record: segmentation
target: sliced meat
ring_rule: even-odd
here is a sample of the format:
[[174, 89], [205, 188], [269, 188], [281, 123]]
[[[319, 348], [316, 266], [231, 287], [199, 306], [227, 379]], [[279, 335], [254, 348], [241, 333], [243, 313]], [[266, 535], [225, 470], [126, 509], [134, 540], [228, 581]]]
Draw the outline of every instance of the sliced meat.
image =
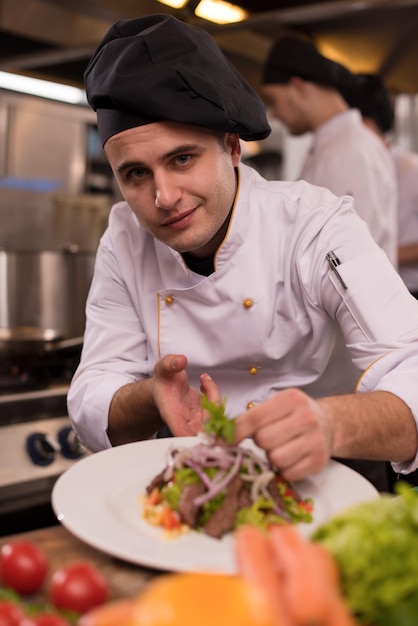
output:
[[242, 487], [239, 492], [238, 499], [238, 505], [239, 509], [245, 508], [250, 506], [252, 505], [252, 501], [249, 484], [245, 481], [242, 481], [243, 483]]
[[153, 490], [155, 488], [159, 489], [165, 485], [166, 484], [166, 480], [164, 480], [164, 476], [166, 471], [166, 467], [164, 470], [162, 470], [159, 474], [155, 476], [146, 488], [147, 495], [148, 494], [150, 494]]
[[216, 510], [203, 527], [204, 531], [209, 535], [215, 538], [220, 538], [232, 529], [235, 523], [237, 512], [240, 507], [239, 503], [241, 490], [245, 489], [245, 482], [238, 476], [233, 479], [228, 487], [224, 500], [221, 506]]
[[178, 512], [183, 522], [192, 528], [196, 527], [199, 507], [194, 504], [194, 499], [204, 493], [205, 487], [201, 481], [198, 481], [185, 486], [182, 491], [179, 502], [178, 508]]
[[279, 489], [275, 480], [271, 480], [269, 484], [267, 489], [271, 496], [274, 501], [278, 504], [281, 509], [285, 510], [285, 503], [280, 493]]
[[286, 513], [286, 505], [280, 493], [279, 489], [275, 480], [272, 480], [269, 484], [267, 489], [272, 499], [275, 503], [284, 519], [289, 520], [292, 518]]

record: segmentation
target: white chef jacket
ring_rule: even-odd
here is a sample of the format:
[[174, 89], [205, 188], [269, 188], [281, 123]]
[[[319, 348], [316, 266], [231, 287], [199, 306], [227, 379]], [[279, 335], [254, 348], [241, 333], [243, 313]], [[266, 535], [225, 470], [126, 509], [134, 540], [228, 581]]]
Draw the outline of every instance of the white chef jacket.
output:
[[[79, 438], [93, 451], [111, 446], [106, 433], [109, 405], [118, 387], [153, 375], [154, 362], [167, 353], [181, 353], [187, 355], [190, 384], [198, 389], [200, 373], [208, 372], [218, 384], [231, 418], [244, 411], [249, 403], [260, 403], [277, 391], [292, 386], [311, 389], [315, 381], [320, 381], [333, 347], [334, 335], [333, 319], [340, 324], [356, 366], [362, 374], [359, 391], [383, 389], [402, 397], [418, 421], [418, 302], [410, 294], [384, 253], [373, 241], [365, 224], [354, 211], [350, 197], [337, 198], [328, 190], [303, 182], [267, 182], [253, 169], [240, 164], [238, 189], [227, 234], [216, 255], [214, 273], [206, 277], [189, 270], [181, 256], [146, 232], [125, 202], [117, 203], [111, 211], [109, 225], [100, 242], [92, 284], [87, 303], [87, 322], [81, 361], [72, 383], [68, 398], [69, 413]], [[326, 261], [328, 251], [334, 251], [341, 261], [340, 273], [348, 288], [344, 288]], [[413, 470], [418, 464], [417, 459], [409, 465], [397, 464], [396, 469]]]
[[[398, 234], [400, 246], [418, 243], [418, 154], [406, 151], [397, 146], [392, 146], [391, 151], [395, 164], [398, 180], [398, 192], [399, 196], [398, 217]], [[414, 292], [418, 292], [418, 264], [412, 265], [399, 266], [399, 273], [410, 291]]]
[[356, 211], [367, 224], [374, 239], [387, 254], [395, 267], [397, 266], [397, 249], [398, 245], [397, 224], [397, 186], [395, 169], [391, 156], [383, 142], [370, 130], [364, 126], [359, 110], [348, 109], [327, 120], [314, 133], [313, 144], [302, 167], [301, 178], [313, 184], [326, 187], [338, 196], [349, 195], [353, 197]]

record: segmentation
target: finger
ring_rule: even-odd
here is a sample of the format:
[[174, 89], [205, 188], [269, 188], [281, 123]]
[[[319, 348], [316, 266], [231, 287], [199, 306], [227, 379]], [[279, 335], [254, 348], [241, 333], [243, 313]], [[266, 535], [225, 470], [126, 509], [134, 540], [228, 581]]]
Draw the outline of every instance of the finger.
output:
[[249, 437], [253, 437], [258, 428], [256, 418], [252, 415], [247, 412], [236, 417], [235, 422], [235, 438], [234, 443], [238, 444], [245, 439]]
[[200, 391], [206, 394], [208, 400], [218, 405], [222, 404], [222, 399], [220, 391], [217, 385], [213, 380], [207, 373], [203, 373], [200, 378]]
[[156, 362], [154, 369], [154, 373], [157, 378], [164, 378], [169, 377], [182, 371], [187, 367], [187, 359], [185, 355], [179, 355], [169, 354], [171, 355], [166, 355]]
[[308, 455], [303, 457], [289, 467], [283, 468], [279, 468], [284, 479], [290, 482], [298, 481], [308, 477], [318, 472], [325, 466], [326, 462], [320, 462], [310, 455]]
[[237, 417], [236, 440], [238, 443], [247, 437], [253, 436], [268, 425], [271, 424], [283, 431], [286, 421], [289, 425], [289, 418], [293, 419], [293, 415], [302, 408], [310, 405], [312, 401], [308, 396], [299, 390], [291, 388], [278, 392], [265, 401]]
[[270, 461], [273, 465], [279, 468], [284, 477], [288, 480], [298, 480], [318, 471], [329, 461], [329, 456], [323, 443], [319, 437], [314, 435], [311, 436], [298, 436], [283, 444], [272, 447], [267, 453]]
[[269, 407], [268, 401], [250, 409], [236, 418], [235, 440], [237, 444], [247, 437], [253, 437], [256, 433], [258, 433], [269, 424], [276, 426], [283, 417], [280, 412]]

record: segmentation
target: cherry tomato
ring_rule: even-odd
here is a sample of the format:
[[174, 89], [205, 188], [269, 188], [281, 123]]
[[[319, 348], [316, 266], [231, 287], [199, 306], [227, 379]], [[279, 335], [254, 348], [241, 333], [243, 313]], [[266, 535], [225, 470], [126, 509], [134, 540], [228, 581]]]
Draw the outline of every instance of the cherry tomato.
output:
[[57, 614], [49, 613], [40, 613], [33, 616], [28, 616], [24, 618], [20, 621], [18, 626], [70, 626], [70, 622], [61, 616]]
[[16, 603], [7, 601], [0, 601], [0, 626], [20, 626], [22, 618], [24, 617], [24, 613], [22, 609]]
[[20, 541], [16, 541], [3, 544], [0, 551], [0, 579], [3, 585], [12, 589], [23, 595], [29, 595], [34, 593], [40, 589], [44, 582], [48, 571], [48, 561], [46, 556], [40, 548], [30, 542]]
[[52, 576], [49, 593], [50, 599], [54, 606], [59, 609], [65, 609], [80, 613], [84, 613], [97, 606], [101, 605], [107, 600], [109, 593], [107, 582], [99, 571], [91, 564], [87, 562], [74, 562], [56, 571]]

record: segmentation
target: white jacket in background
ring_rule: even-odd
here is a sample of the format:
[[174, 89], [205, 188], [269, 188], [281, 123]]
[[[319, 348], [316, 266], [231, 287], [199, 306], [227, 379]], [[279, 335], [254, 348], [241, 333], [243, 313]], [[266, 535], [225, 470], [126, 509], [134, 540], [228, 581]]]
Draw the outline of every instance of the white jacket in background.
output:
[[373, 237], [380, 247], [384, 250], [395, 267], [397, 267], [398, 229], [397, 207], [398, 203], [396, 172], [391, 156], [383, 142], [370, 130], [364, 125], [359, 110], [349, 109], [334, 116], [321, 125], [314, 133], [313, 144], [302, 167], [301, 178], [313, 184], [329, 188], [336, 196], [351, 195], [354, 199], [354, 206], [358, 214], [367, 224]]

